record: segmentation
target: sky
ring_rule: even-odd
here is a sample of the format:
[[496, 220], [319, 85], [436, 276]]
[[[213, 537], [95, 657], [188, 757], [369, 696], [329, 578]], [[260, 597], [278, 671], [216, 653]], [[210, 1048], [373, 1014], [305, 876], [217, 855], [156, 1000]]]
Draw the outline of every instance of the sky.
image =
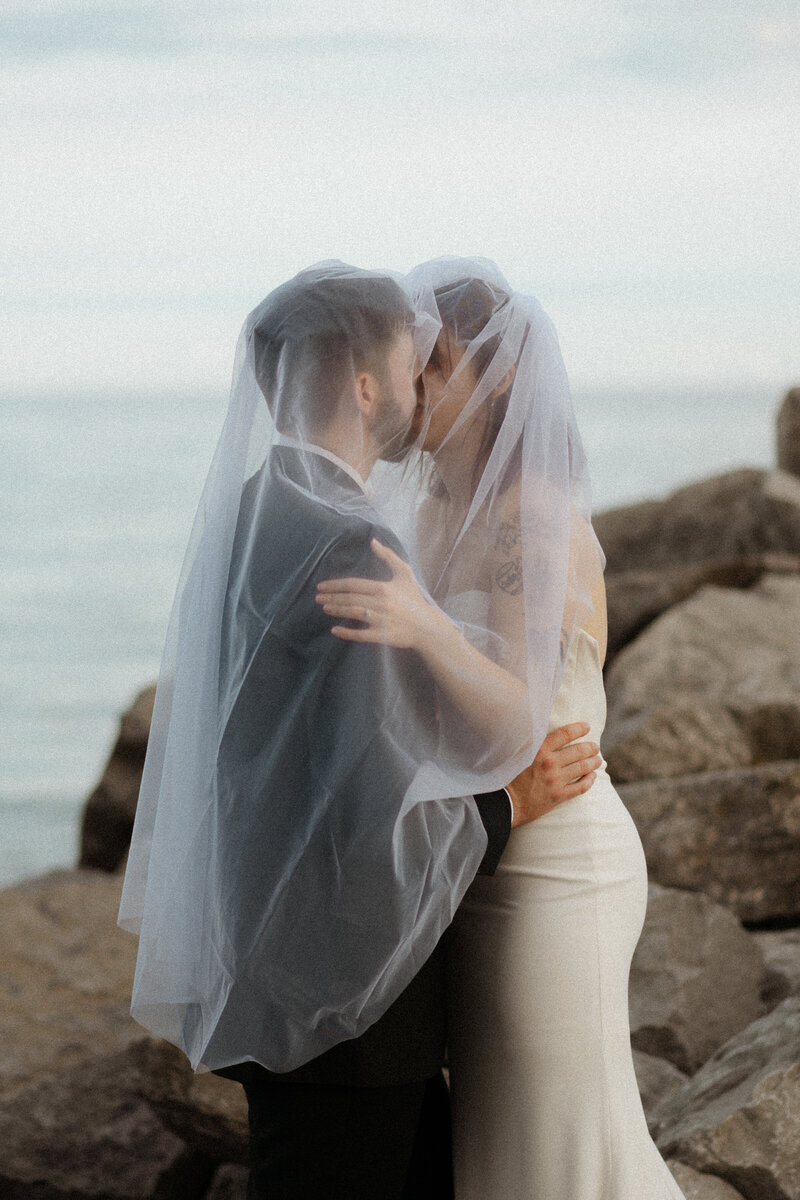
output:
[[607, 0], [525, 0], [340, 3], [304, 0], [136, 3], [111, 0], [4, 0], [0, 22], [0, 230], [0, 394], [120, 389], [153, 392], [227, 389], [237, 333], [245, 315], [271, 288], [307, 264], [327, 258], [402, 270], [437, 254], [479, 254], [496, 260], [513, 286], [535, 292], [557, 324], [572, 382], [582, 387], [758, 385], [781, 390], [800, 379], [800, 0]]

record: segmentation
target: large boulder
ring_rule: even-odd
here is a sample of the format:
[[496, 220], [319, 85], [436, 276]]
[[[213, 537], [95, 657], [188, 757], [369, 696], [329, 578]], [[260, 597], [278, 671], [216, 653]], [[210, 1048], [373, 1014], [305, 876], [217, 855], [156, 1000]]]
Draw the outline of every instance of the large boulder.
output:
[[790, 390], [786, 395], [779, 410], [777, 418], [777, 461], [779, 468], [800, 477], [800, 388], [796, 387]]
[[800, 482], [790, 471], [742, 469], [684, 486], [664, 500], [647, 501], [598, 514], [592, 521], [606, 555], [609, 574], [745, 557], [770, 551], [800, 554]]
[[0, 1099], [0, 1194], [7, 1200], [145, 1200], [192, 1200], [203, 1196], [211, 1182], [215, 1164], [202, 1154], [190, 1149], [160, 1121], [142, 1094], [135, 1044], [114, 1055], [83, 1060]]
[[128, 1015], [137, 941], [116, 926], [121, 880], [97, 871], [61, 871], [0, 890], [0, 1094], [94, 1055], [118, 1051], [143, 1032]]
[[[608, 717], [603, 744], [612, 775], [624, 782], [638, 772], [655, 775], [647, 766], [648, 754], [663, 735], [664, 748], [658, 762], [658, 773], [677, 775], [696, 770], [742, 765], [742, 759], [754, 763], [797, 757], [800, 733], [800, 576], [767, 574], [749, 591], [706, 586], [688, 600], [665, 612], [616, 657], [607, 674]], [[709, 739], [707, 761], [703, 762], [702, 750], [705, 734], [687, 744], [688, 766], [675, 731], [687, 722], [676, 714], [690, 712], [696, 704], [713, 706], [715, 715], [723, 708], [735, 723], [740, 738], [733, 738], [731, 725], [719, 717], [719, 735]], [[733, 762], [722, 761], [728, 751]]]
[[186, 1056], [165, 1041], [142, 1040], [135, 1048], [139, 1092], [165, 1125], [193, 1150], [216, 1161], [244, 1164], [247, 1158], [248, 1126], [247, 1104], [244, 1091], [239, 1084], [209, 1072], [193, 1073]]
[[683, 1192], [685, 1200], [743, 1200], [741, 1193], [735, 1190], [728, 1184], [717, 1177], [698, 1172], [685, 1164], [674, 1160], [669, 1160], [667, 1164], [677, 1183]]
[[[147, 1035], [128, 1015], [137, 941], [115, 925], [122, 879], [99, 871], [62, 871], [0, 891], [0, 1156], [7, 1170], [0, 1169], [0, 1195], [44, 1200], [159, 1196], [180, 1199], [204, 1194], [194, 1186], [207, 1185], [214, 1162], [243, 1162], [247, 1141], [247, 1117], [245, 1096], [239, 1085], [210, 1073], [194, 1075], [185, 1057], [176, 1048]], [[102, 1171], [115, 1174], [114, 1186], [102, 1191]], [[88, 1162], [96, 1154], [99, 1167]]]
[[770, 930], [756, 931], [752, 935], [761, 949], [765, 964], [765, 975], [762, 981], [762, 999], [765, 1011], [769, 1011], [788, 996], [800, 996], [800, 929], [791, 928], [782, 930]]
[[617, 784], [749, 765], [752, 761], [752, 751], [748, 740], [743, 737], [740, 724], [725, 705], [706, 698], [680, 694], [651, 708], [634, 728], [614, 745], [604, 747], [608, 770]]
[[704, 773], [624, 785], [618, 788], [642, 838], [651, 878], [662, 885], [706, 893], [748, 923], [800, 920], [800, 760], [737, 770]]
[[632, 1044], [637, 1050], [669, 1060], [680, 1070], [690, 1074], [734, 1034], [752, 1022], [761, 1013], [761, 987], [763, 960], [760, 949], [729, 911], [700, 894], [664, 888], [651, 883], [644, 928], [632, 962], [630, 978], [630, 1015]]
[[727, 560], [710, 560], [700, 563], [630, 571], [606, 575], [606, 590], [608, 617], [608, 641], [606, 662], [609, 666], [617, 653], [663, 612], [690, 597], [704, 586], [745, 589], [754, 586], [766, 573], [783, 574], [800, 574], [800, 555], [769, 552]]
[[749, 1200], [800, 1200], [800, 998], [791, 998], [724, 1044], [693, 1078], [667, 1096], [655, 1113], [654, 1132], [659, 1148], [666, 1158], [676, 1158], [697, 1170], [722, 1178]]
[[679, 1070], [668, 1060], [634, 1049], [633, 1054], [634, 1067], [640, 1096], [645, 1113], [649, 1118], [665, 1096], [686, 1081], [687, 1075]]
[[86, 802], [82, 821], [79, 866], [113, 872], [122, 865], [130, 843], [155, 696], [155, 686], [150, 686], [138, 695], [130, 708], [122, 717], [118, 737], [99, 783]]

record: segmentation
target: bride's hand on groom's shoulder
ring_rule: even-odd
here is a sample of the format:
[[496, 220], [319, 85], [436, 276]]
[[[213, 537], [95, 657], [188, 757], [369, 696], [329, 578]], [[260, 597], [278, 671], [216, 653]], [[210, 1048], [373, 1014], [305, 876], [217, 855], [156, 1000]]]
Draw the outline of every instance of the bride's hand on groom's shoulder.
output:
[[596, 773], [602, 763], [598, 745], [594, 742], [577, 741], [589, 732], [590, 726], [583, 722], [576, 722], [552, 731], [544, 740], [532, 764], [507, 785], [514, 811], [512, 826], [526, 824], [547, 813], [561, 804], [588, 791], [596, 779]]

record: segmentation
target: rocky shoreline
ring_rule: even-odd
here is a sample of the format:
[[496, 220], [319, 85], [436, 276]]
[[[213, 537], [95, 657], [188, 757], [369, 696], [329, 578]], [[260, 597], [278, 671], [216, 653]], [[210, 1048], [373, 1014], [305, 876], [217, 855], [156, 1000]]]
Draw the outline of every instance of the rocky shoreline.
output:
[[[599, 514], [595, 526], [607, 555], [610, 639], [607, 673], [608, 717], [603, 751], [643, 839], [651, 880], [648, 916], [630, 975], [631, 1025], [637, 1075], [651, 1130], [688, 1200], [800, 1200], [800, 389], [792, 390], [779, 410], [777, 469], [735, 471], [685, 487], [670, 497]], [[117, 745], [84, 813], [79, 866], [0, 890], [0, 1196], [13, 1200], [237, 1200], [245, 1191], [246, 1111], [240, 1087], [210, 1074], [194, 1076], [179, 1051], [145, 1034], [128, 1015], [136, 942], [114, 923], [154, 698], [150, 687], [123, 717]]]

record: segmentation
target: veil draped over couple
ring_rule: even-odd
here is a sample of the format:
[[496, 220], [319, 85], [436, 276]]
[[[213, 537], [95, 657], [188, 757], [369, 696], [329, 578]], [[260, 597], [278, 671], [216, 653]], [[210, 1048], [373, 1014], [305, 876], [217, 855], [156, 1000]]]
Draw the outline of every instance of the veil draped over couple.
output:
[[603, 555], [591, 528], [589, 479], [556, 333], [536, 299], [515, 291], [487, 259], [439, 259], [400, 276], [327, 262], [304, 271], [269, 294], [246, 319], [236, 353], [230, 406], [195, 520], [171, 616], [119, 919], [140, 937], [132, 1010], [138, 1022], [181, 1048], [192, 1063], [241, 1082], [250, 1108], [250, 1198], [309, 1200], [676, 1200], [681, 1194], [648, 1135], [630, 1055], [627, 973], [645, 913], [646, 876], [642, 845], [598, 754], [605, 710], [601, 668], [605, 637]]

